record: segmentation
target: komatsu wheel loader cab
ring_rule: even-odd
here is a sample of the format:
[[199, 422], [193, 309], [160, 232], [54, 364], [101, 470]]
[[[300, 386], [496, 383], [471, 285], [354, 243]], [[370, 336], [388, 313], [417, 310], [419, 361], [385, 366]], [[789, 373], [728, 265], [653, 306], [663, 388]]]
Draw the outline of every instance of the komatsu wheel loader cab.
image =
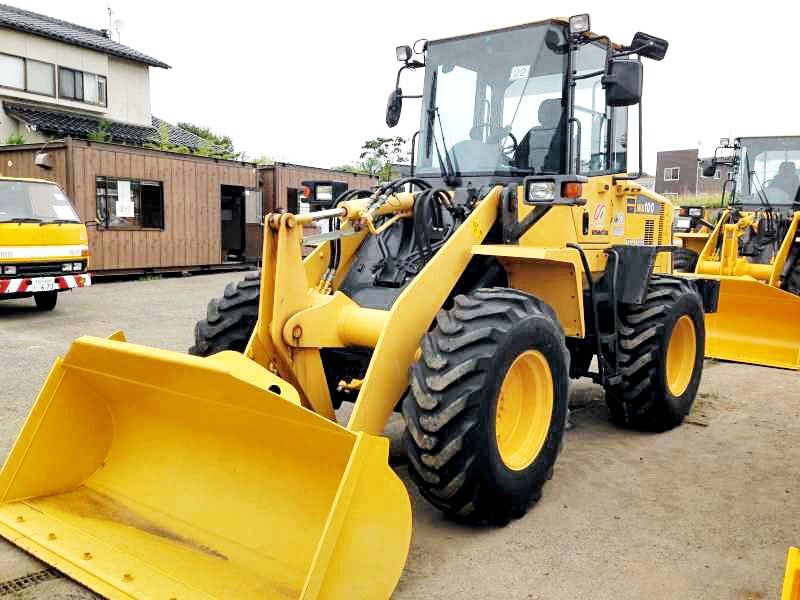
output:
[[[565, 432], [568, 377], [588, 375], [604, 386], [612, 419], [624, 426], [660, 431], [679, 425], [693, 402], [701, 373], [704, 338], [704, 300], [713, 305], [714, 286], [652, 272], [670, 270], [671, 204], [626, 176], [627, 108], [640, 101], [643, 57], [662, 59], [668, 43], [641, 33], [626, 47], [590, 32], [587, 14], [428, 43], [416, 59], [410, 47], [397, 48], [402, 67], [426, 69], [416, 176], [342, 194], [332, 208], [299, 215], [275, 213], [267, 216], [261, 275], [230, 285], [197, 326], [192, 356], [129, 344], [122, 335], [79, 338], [54, 367], [0, 475], [0, 534], [102, 593], [118, 597], [176, 597], [387, 598], [397, 584], [409, 547], [412, 515], [407, 491], [388, 463], [388, 440], [381, 435], [392, 411], [402, 410], [411, 475], [425, 497], [448, 515], [461, 520], [502, 524], [525, 513], [552, 474]], [[331, 225], [309, 257], [300, 256], [304, 224], [325, 220]], [[396, 124], [404, 97], [398, 86], [390, 98], [386, 122]], [[335, 409], [345, 399], [355, 403], [347, 424], [337, 423]], [[599, 369], [588, 371], [596, 355]]]
[[778, 136], [773, 137], [742, 137], [717, 149], [714, 159], [702, 167], [710, 173], [723, 163], [733, 171], [723, 190], [723, 209], [715, 223], [700, 222], [686, 235], [699, 250], [692, 258], [689, 270], [697, 277], [721, 282], [718, 311], [709, 317], [706, 356], [728, 360], [795, 369], [800, 368], [800, 231], [800, 136]]

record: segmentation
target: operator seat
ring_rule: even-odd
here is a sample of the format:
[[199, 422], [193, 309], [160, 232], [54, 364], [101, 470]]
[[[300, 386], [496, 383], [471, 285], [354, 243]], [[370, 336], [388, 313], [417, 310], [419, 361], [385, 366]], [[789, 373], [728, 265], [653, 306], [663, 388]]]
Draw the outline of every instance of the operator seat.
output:
[[531, 128], [521, 141], [515, 155], [514, 162], [517, 167], [525, 169], [532, 169], [535, 173], [546, 172], [557, 173], [561, 171], [564, 132], [566, 123], [565, 115], [560, 99], [546, 99], [539, 105], [538, 113], [539, 125]]
[[779, 167], [778, 172], [769, 185], [769, 187], [776, 187], [784, 191], [794, 201], [800, 186], [800, 177], [798, 177], [795, 164], [791, 161], [783, 161]]

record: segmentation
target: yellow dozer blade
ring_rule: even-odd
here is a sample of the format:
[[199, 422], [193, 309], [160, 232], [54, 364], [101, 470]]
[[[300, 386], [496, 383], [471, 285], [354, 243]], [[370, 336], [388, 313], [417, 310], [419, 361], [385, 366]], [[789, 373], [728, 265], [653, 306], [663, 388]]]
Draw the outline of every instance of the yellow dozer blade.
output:
[[707, 277], [720, 281], [718, 312], [706, 315], [706, 356], [732, 361], [793, 369], [800, 369], [800, 297], [750, 278], [719, 277]]
[[129, 344], [119, 334], [113, 339], [82, 337], [74, 342], [65, 358], [57, 360], [0, 474], [0, 535], [105, 596], [113, 598], [388, 598], [402, 571], [410, 544], [411, 510], [406, 488], [388, 465], [388, 439], [350, 431], [302, 407], [295, 388], [240, 354], [228, 351], [206, 359]]

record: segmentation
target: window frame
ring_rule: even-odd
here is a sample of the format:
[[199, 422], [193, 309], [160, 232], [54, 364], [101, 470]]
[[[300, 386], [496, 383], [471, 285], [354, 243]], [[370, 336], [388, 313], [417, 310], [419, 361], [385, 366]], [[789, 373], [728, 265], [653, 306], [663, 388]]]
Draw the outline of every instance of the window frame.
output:
[[[668, 182], [680, 181], [680, 166], [674, 166], [672, 167], [665, 167], [663, 170], [663, 181]], [[670, 172], [670, 177], [666, 177], [668, 172]], [[674, 174], [677, 170], [677, 175]]]
[[[0, 52], [0, 55], [21, 60], [22, 66], [23, 86], [21, 87], [0, 84], [0, 89], [8, 89], [32, 94], [40, 96], [56, 98], [57, 94], [56, 68], [57, 64], [17, 55], [5, 52]], [[53, 69], [53, 80], [54, 92], [52, 95], [37, 91], [33, 91], [29, 89], [28, 80], [28, 61], [51, 66]]]
[[[165, 186], [163, 180], [147, 179], [97, 175], [95, 179], [95, 218], [98, 230], [115, 231], [165, 231], [165, 222], [166, 218], [165, 207]], [[151, 187], [158, 187], [160, 191], [160, 227], [133, 225], [110, 224], [110, 214], [108, 210], [108, 187], [109, 181], [129, 181], [133, 192], [134, 184], [138, 190], [138, 202], [134, 202], [136, 212], [134, 218], [142, 222], [141, 190], [144, 185]], [[102, 211], [104, 216], [101, 220], [101, 197], [103, 202]], [[100, 185], [101, 179], [103, 183], [102, 189]]]
[[[24, 58], [25, 92], [55, 98], [57, 95], [56, 66], [54, 63], [51, 63], [34, 59], [30, 59]], [[29, 88], [28, 65], [30, 63], [37, 63], [41, 65], [45, 65], [51, 67], [51, 78], [53, 93], [49, 94], [43, 92], [30, 90]]]
[[[108, 107], [108, 91], [107, 76], [92, 72], [76, 69], [69, 67], [58, 65], [58, 98], [75, 102], [79, 102], [87, 105], [104, 107]], [[71, 73], [73, 77], [73, 86], [77, 89], [75, 76], [80, 73], [80, 82], [81, 80], [80, 91], [81, 97], [69, 96], [62, 95], [61, 76], [62, 71]], [[100, 96], [100, 82], [102, 79], [103, 85], [103, 102], [93, 102], [85, 99], [85, 92], [84, 84], [86, 74], [96, 78], [97, 92], [98, 99]]]

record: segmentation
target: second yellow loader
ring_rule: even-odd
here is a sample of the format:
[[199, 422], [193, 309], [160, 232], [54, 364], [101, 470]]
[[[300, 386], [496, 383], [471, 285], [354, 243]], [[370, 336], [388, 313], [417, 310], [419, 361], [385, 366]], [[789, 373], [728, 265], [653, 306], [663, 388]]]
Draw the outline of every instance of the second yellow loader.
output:
[[800, 212], [800, 136], [769, 137], [737, 138], [732, 145], [723, 146], [716, 159], [703, 167], [710, 176], [721, 163], [732, 167], [732, 177], [725, 185], [730, 186], [726, 206], [713, 225], [700, 218], [698, 229], [675, 235], [684, 242], [685, 269], [697, 277], [720, 282], [718, 310], [707, 319], [706, 357], [800, 370]]

